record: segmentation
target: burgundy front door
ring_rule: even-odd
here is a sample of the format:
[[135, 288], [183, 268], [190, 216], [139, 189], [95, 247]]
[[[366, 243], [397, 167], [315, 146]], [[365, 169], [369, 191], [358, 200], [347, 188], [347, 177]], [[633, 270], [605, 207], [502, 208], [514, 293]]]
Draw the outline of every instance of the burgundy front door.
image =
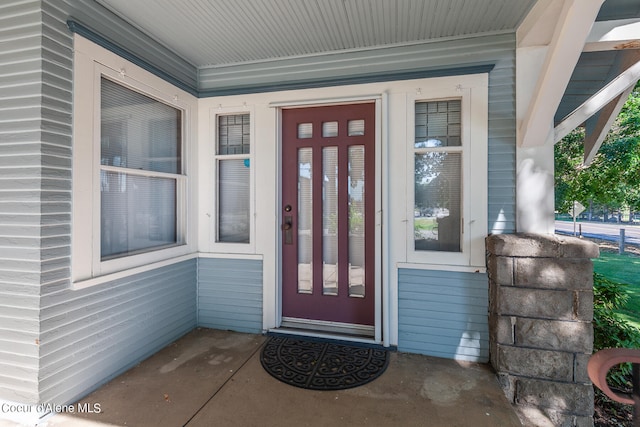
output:
[[282, 204], [281, 209], [282, 227], [283, 273], [282, 311], [285, 318], [306, 319], [363, 325], [374, 325], [375, 189], [375, 103], [288, 109], [282, 110], [283, 138], [282, 163]]

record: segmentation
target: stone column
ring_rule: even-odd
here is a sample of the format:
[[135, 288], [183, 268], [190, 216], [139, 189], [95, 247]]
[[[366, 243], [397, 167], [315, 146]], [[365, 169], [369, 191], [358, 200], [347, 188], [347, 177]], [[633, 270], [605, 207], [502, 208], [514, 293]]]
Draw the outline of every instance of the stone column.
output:
[[593, 350], [593, 265], [591, 259], [599, 256], [599, 249], [594, 243], [571, 237], [548, 235], [517, 234], [489, 236], [486, 240], [490, 295], [489, 312], [490, 338], [490, 359], [507, 397], [514, 405], [522, 418], [535, 425], [566, 426], [593, 426], [593, 389], [587, 374], [587, 362]]

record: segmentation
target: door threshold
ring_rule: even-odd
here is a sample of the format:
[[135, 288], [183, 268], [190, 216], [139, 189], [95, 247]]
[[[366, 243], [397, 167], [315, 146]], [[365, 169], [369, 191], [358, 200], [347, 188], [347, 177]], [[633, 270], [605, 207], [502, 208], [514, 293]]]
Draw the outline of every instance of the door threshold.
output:
[[360, 344], [367, 346], [378, 347], [382, 347], [382, 343], [375, 340], [374, 337], [339, 334], [321, 331], [314, 331], [302, 328], [282, 327], [268, 329], [267, 334], [280, 335], [278, 336], [288, 335], [292, 337], [301, 337], [342, 342], [349, 344], [349, 343]]
[[280, 327], [268, 330], [270, 332], [284, 334], [318, 338], [372, 345], [380, 345], [381, 343], [375, 340], [375, 328], [371, 326], [324, 321], [283, 317], [281, 323]]
[[281, 323], [281, 327], [288, 328], [313, 331], [315, 332], [335, 334], [347, 336], [351, 336], [367, 338], [371, 338], [375, 336], [375, 330], [374, 326], [329, 321], [315, 320], [287, 317], [283, 317]]

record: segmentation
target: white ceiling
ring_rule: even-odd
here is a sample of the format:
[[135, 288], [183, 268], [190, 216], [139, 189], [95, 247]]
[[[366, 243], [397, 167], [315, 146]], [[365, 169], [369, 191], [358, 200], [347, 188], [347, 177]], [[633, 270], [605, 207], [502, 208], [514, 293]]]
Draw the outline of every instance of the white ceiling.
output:
[[437, 38], [461, 37], [473, 34], [513, 32], [536, 0], [134, 0], [96, 0], [200, 68], [304, 56], [336, 51], [365, 49], [377, 46], [411, 43]]

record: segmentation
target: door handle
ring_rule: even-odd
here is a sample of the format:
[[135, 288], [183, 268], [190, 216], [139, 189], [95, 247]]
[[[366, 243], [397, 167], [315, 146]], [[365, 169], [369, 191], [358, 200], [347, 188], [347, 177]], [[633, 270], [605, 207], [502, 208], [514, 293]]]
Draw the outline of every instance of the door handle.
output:
[[289, 245], [293, 244], [293, 217], [289, 215], [285, 216], [284, 217], [284, 221], [282, 225], [282, 229], [284, 232], [284, 244]]

